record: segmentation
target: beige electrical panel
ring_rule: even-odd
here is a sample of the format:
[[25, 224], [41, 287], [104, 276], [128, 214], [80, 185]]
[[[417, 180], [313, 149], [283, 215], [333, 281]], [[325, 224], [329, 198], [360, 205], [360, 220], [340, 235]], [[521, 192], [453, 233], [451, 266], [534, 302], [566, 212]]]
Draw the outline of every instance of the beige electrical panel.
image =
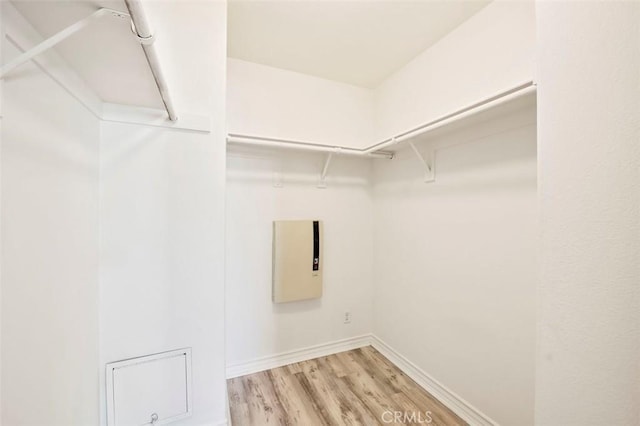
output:
[[273, 226], [273, 302], [278, 303], [290, 302], [322, 297], [322, 270], [323, 264], [322, 249], [323, 245], [322, 236], [323, 225], [321, 221], [304, 220], [306, 221], [274, 221]]

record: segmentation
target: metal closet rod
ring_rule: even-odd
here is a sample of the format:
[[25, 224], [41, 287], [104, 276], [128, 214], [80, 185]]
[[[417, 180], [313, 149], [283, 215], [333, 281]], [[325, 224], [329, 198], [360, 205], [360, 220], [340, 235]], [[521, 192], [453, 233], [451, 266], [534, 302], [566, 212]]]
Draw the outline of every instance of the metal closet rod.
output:
[[393, 159], [393, 153], [384, 151], [372, 152], [367, 152], [363, 149], [328, 145], [299, 141], [254, 136], [237, 134], [228, 134], [227, 140], [229, 143], [259, 146], [287, 148], [304, 151], [310, 151], [341, 154], [356, 156], [364, 156], [374, 158], [378, 158]]
[[477, 114], [486, 110], [519, 98], [536, 91], [536, 87], [534, 81], [529, 81], [524, 83], [503, 91], [450, 113], [384, 140], [365, 149], [366, 152], [374, 152], [402, 142], [466, 117]]
[[229, 134], [227, 140], [231, 143], [273, 147], [278, 147], [321, 152], [347, 154], [389, 159], [393, 158], [393, 152], [383, 150], [387, 148], [438, 128], [455, 121], [478, 113], [535, 92], [536, 88], [534, 81], [530, 81], [521, 84], [450, 113], [372, 145], [364, 149], [360, 149], [329, 145], [256, 136], [236, 134]]
[[140, 0], [124, 0], [132, 22], [132, 27], [140, 42], [166, 110], [171, 121], [177, 121], [177, 115], [172, 101], [169, 92], [165, 78], [161, 68], [156, 49], [154, 45], [154, 36]]

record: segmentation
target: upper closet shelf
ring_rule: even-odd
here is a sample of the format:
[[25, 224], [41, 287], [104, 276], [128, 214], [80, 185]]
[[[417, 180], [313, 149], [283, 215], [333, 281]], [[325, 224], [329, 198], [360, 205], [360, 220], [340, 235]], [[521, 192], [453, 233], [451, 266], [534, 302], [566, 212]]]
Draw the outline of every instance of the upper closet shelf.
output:
[[119, 11], [107, 8], [98, 9], [90, 15], [58, 32], [20, 55], [2, 67], [0, 71], [0, 78], [4, 78], [9, 72], [51, 48], [89, 25], [103, 16], [110, 16], [118, 18], [130, 18], [132, 30], [143, 48], [145, 55], [169, 118], [172, 121], [176, 121], [177, 117], [158, 58], [154, 44], [155, 38], [148, 21], [140, 0], [124, 0], [129, 13]]
[[407, 141], [418, 155], [419, 153], [411, 140], [418, 136], [476, 114], [504, 104], [527, 95], [535, 93], [536, 87], [534, 81], [529, 81], [481, 100], [433, 120], [361, 149], [349, 147], [321, 144], [251, 135], [234, 134], [230, 133], [227, 138], [228, 143], [235, 144], [253, 145], [330, 153], [331, 154], [342, 154], [380, 158], [393, 159], [393, 152], [386, 150], [393, 146]]
[[347, 147], [288, 140], [250, 135], [228, 134], [227, 142], [231, 144], [261, 146], [299, 150], [322, 152], [327, 153], [319, 179], [318, 188], [326, 188], [325, 181], [329, 166], [334, 154], [344, 154], [376, 158], [393, 159], [394, 152], [388, 150], [399, 143], [407, 142], [419, 161], [424, 170], [424, 182], [433, 182], [435, 178], [434, 158], [435, 158], [433, 147], [430, 147], [425, 155], [414, 145], [414, 138], [439, 128], [461, 120], [465, 118], [510, 102], [536, 92], [536, 84], [532, 81], [527, 82], [503, 91], [433, 120], [362, 149]]

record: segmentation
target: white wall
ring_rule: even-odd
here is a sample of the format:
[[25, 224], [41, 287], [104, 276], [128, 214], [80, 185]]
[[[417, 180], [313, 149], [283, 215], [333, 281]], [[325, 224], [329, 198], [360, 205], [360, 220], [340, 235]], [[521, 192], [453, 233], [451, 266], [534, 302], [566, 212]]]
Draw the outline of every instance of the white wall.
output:
[[[40, 70], [28, 63], [3, 81], [3, 104], [1, 181], [2, 213], [2, 381], [2, 423], [6, 425], [75, 425], [96, 424], [98, 420], [98, 161], [99, 129], [98, 120]], [[3, 47], [4, 60], [19, 53], [6, 43]]]
[[374, 311], [374, 333], [380, 338], [442, 384], [501, 425], [533, 425], [535, 335], [536, 247], [537, 227], [535, 106], [529, 105], [489, 120], [450, 131], [435, 134], [419, 146], [425, 150], [425, 143], [436, 143], [436, 182], [423, 183], [423, 171], [412, 151], [403, 149], [392, 162], [377, 162], [375, 166]]
[[314, 143], [362, 148], [371, 144], [373, 135], [373, 91], [368, 89], [235, 59], [228, 59], [228, 132], [234, 133], [310, 142]]
[[[316, 188], [325, 156], [296, 154], [284, 151], [272, 156], [262, 150], [234, 148], [234, 153], [228, 159], [226, 249], [227, 260], [226, 295], [227, 365], [231, 366], [284, 352], [369, 333], [372, 328], [371, 294], [372, 290], [372, 204], [369, 181], [370, 163], [365, 160], [337, 158], [331, 163], [326, 190]], [[357, 147], [366, 146], [372, 142], [373, 116], [373, 94], [371, 90], [231, 58], [228, 64], [228, 132]], [[325, 221], [325, 269], [323, 298], [317, 300], [277, 305], [271, 301], [271, 222], [275, 220], [317, 218]], [[344, 311], [350, 311], [353, 318], [351, 324], [343, 324]], [[273, 188], [274, 174], [283, 180], [283, 188]]]
[[535, 29], [535, 8], [533, 0], [521, 1], [494, 1], [397, 72], [385, 80], [375, 91], [375, 139], [379, 141], [432, 120], [502, 91], [534, 79]]
[[[366, 160], [339, 157], [332, 162], [328, 173], [326, 190], [316, 188], [324, 157], [319, 155], [282, 153], [275, 155], [253, 150], [245, 153], [236, 150], [229, 157], [227, 167], [227, 198], [226, 255], [227, 259], [226, 298], [227, 364], [232, 365], [283, 352], [370, 333], [372, 328], [372, 201], [369, 182], [371, 164]], [[273, 304], [271, 296], [271, 270], [272, 220], [317, 219], [324, 221], [324, 270], [323, 295], [320, 299], [283, 304]], [[283, 187], [273, 187], [274, 172], [279, 174]], [[344, 311], [352, 312], [352, 323], [343, 324]]]
[[[536, 248], [536, 153], [535, 108], [524, 99], [516, 113], [506, 108], [469, 121], [468, 127], [433, 136], [442, 147], [461, 141], [470, 142], [438, 151], [436, 184], [424, 185], [420, 165], [406, 147], [393, 162], [377, 161], [373, 195], [364, 183], [360, 186], [329, 185], [327, 190], [319, 191], [313, 187], [322, 166], [322, 157], [290, 157], [280, 152], [275, 158], [229, 158], [227, 205], [227, 359], [229, 365], [372, 331], [421, 368], [500, 424], [533, 425], [534, 399]], [[384, 82], [371, 100], [366, 93], [320, 79], [235, 60], [229, 65], [229, 132], [234, 132], [362, 147], [422, 123], [534, 78], [535, 15], [533, 2], [494, 2]], [[278, 306], [271, 303], [271, 221], [275, 219], [326, 217], [327, 245], [335, 239], [375, 251], [371, 260], [354, 250], [328, 251], [326, 286], [327, 292], [320, 301]], [[363, 181], [370, 178], [367, 169], [345, 163], [343, 172]], [[284, 188], [272, 188], [274, 172], [301, 182], [285, 183]], [[340, 323], [344, 309], [354, 312], [354, 324], [349, 328]], [[346, 127], [332, 115], [361, 117]], [[367, 277], [353, 274], [371, 263], [373, 273]], [[362, 134], [351, 141], [336, 137]], [[360, 130], [368, 119], [370, 133]], [[341, 230], [332, 235], [332, 223]], [[376, 108], [364, 115], [368, 104]]]
[[539, 72], [538, 113], [541, 235], [540, 240], [541, 277], [538, 296], [538, 338], [536, 388], [536, 425], [636, 425], [640, 423], [640, 379], [638, 357], [640, 346], [640, 8], [639, 2], [539, 2], [537, 7]]
[[219, 421], [225, 417], [224, 405], [223, 332], [223, 258], [223, 182], [219, 174], [224, 171], [223, 136], [175, 131], [125, 124], [103, 123], [101, 147], [101, 199], [100, 216], [101, 256], [100, 295], [101, 317], [101, 369], [108, 362], [185, 347], [193, 347], [194, 416], [190, 424], [201, 424]]
[[178, 114], [187, 113], [205, 115], [210, 119], [212, 132], [208, 133], [105, 122], [101, 123], [100, 194], [100, 335], [101, 339], [100, 362], [101, 376], [106, 362], [184, 347], [192, 347], [194, 411], [192, 417], [179, 423], [186, 425], [221, 424], [226, 417], [226, 398], [224, 348], [224, 228], [226, 33], [226, 3], [219, 2], [146, 2], [149, 18], [158, 30], [158, 47]]
[[[3, 119], [3, 91], [4, 83], [0, 82], [0, 425], [2, 422], [3, 413], [2, 406], [2, 251], [1, 247], [2, 243], [2, 228], [1, 224], [2, 220], [2, 193], [1, 188], [2, 182], [1, 178], [2, 174], [2, 145]], [[5, 33], [4, 12], [2, 7], [0, 7], [0, 37], [5, 38]], [[5, 56], [4, 52], [5, 47], [3, 42], [0, 42], [0, 59], [4, 64]]]

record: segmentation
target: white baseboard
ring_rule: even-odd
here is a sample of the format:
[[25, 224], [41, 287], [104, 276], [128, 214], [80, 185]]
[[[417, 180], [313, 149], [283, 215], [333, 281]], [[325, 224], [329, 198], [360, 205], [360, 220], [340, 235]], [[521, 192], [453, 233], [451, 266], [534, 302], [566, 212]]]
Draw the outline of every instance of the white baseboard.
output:
[[408, 376], [412, 379], [460, 417], [472, 426], [498, 426], [496, 422], [426, 373], [419, 367], [400, 354], [383, 341], [373, 334], [371, 337], [372, 346], [387, 358]]
[[300, 349], [285, 352], [265, 357], [259, 358], [246, 362], [226, 366], [226, 375], [228, 379], [258, 372], [320, 357], [371, 345], [371, 335], [367, 335], [359, 336], [326, 343]]
[[197, 426], [230, 426], [231, 423], [226, 418], [224, 419], [220, 419], [216, 421], [209, 422], [203, 423], [198, 424]]
[[199, 424], [196, 426], [229, 426], [232, 424], [227, 419], [223, 419], [221, 420], [210, 422]]

